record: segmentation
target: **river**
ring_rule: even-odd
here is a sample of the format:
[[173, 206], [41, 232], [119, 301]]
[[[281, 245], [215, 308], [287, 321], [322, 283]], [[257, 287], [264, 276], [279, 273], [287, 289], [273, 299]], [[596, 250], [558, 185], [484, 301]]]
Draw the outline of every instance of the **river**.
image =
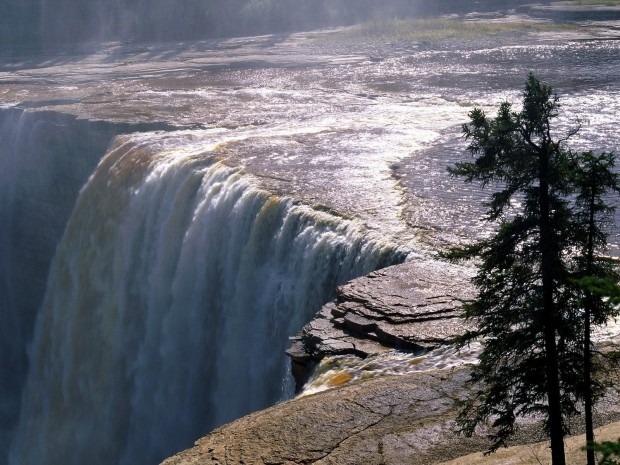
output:
[[492, 113], [504, 99], [518, 103], [528, 71], [554, 86], [562, 102], [558, 135], [581, 121], [582, 129], [572, 143], [575, 148], [617, 151], [620, 132], [620, 44], [612, 27], [541, 29], [415, 41], [394, 37], [370, 39], [350, 29], [196, 42], [153, 44], [109, 43], [41, 56], [6, 58], [0, 68], [0, 253], [2, 373], [11, 373], [0, 389], [0, 451], [10, 464], [152, 464], [186, 446], [218, 425], [293, 395], [285, 352], [288, 341], [334, 293], [336, 285], [380, 267], [434, 254], [437, 249], [489, 232], [479, 221], [481, 191], [455, 184], [444, 167], [467, 156], [459, 128], [475, 105]]

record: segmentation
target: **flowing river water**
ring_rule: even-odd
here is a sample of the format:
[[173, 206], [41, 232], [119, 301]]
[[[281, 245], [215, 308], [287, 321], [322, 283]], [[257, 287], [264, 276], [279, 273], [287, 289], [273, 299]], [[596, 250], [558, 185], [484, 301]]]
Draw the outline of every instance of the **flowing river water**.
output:
[[[436, 253], [437, 249], [489, 232], [480, 222], [482, 193], [448, 178], [444, 167], [466, 157], [459, 129], [474, 105], [492, 113], [503, 99], [518, 103], [528, 71], [552, 84], [562, 99], [559, 133], [582, 121], [573, 147], [617, 151], [620, 132], [620, 44], [611, 25], [604, 29], [569, 29], [460, 37], [430, 42], [364, 38], [345, 30], [176, 44], [106, 44], [65, 53], [6, 60], [0, 69], [0, 283], [2, 287], [2, 370], [13, 375], [2, 384], [0, 464], [156, 463], [220, 424], [293, 395], [284, 351], [289, 339], [333, 295], [336, 285], [377, 268]], [[370, 360], [376, 372], [395, 373], [407, 366], [429, 366], [466, 359], [441, 353], [434, 360], [395, 356], [388, 364]], [[613, 229], [612, 254], [620, 243]]]

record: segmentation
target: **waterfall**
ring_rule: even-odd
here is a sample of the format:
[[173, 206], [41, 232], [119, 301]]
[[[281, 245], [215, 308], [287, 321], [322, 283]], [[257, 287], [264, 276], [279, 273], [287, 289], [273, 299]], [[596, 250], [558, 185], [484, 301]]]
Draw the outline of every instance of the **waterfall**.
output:
[[390, 244], [368, 234], [359, 224], [265, 192], [242, 169], [228, 166], [209, 152], [154, 144], [148, 137], [134, 138], [122, 136], [102, 160], [80, 194], [51, 267], [45, 296], [36, 325], [19, 425], [9, 458], [11, 464], [152, 464], [185, 447], [212, 428], [254, 410], [263, 408], [287, 396], [283, 385], [290, 367], [284, 354], [289, 338], [332, 296], [338, 283], [403, 260], [405, 255]]
[[8, 449], [19, 414], [21, 393], [28, 368], [27, 347], [32, 338], [34, 323], [44, 295], [50, 265], [81, 188], [105, 153], [114, 135], [139, 130], [170, 129], [166, 124], [127, 124], [79, 119], [75, 116], [51, 111], [26, 110], [18, 108], [0, 108], [0, 373], [2, 377], [0, 384], [0, 464], [6, 464]]

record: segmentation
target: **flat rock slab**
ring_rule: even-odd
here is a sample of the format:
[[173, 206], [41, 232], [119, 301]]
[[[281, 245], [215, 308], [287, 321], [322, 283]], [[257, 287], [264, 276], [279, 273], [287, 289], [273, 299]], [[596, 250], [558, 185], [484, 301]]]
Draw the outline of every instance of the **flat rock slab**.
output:
[[[316, 394], [297, 398], [247, 416], [215, 430], [205, 437], [197, 441], [195, 446], [164, 461], [162, 465], [276, 465], [313, 464], [320, 465], [401, 465], [406, 464], [425, 465], [436, 464], [489, 448], [484, 429], [479, 431], [481, 435], [468, 438], [455, 434], [456, 403], [468, 390], [469, 369], [465, 367], [397, 376], [390, 376], [355, 382]], [[526, 444], [544, 440], [540, 421], [530, 419], [521, 425], [511, 444]], [[597, 425], [617, 421], [620, 416], [618, 394], [614, 392], [599, 405], [596, 421]]]
[[472, 451], [480, 450], [485, 445], [481, 439], [468, 439], [457, 437], [452, 433], [455, 401], [463, 391], [463, 385], [468, 375], [465, 369], [443, 373], [439, 372], [382, 378], [349, 385], [316, 395], [299, 398], [250, 415], [218, 429], [198, 441], [195, 447], [166, 460], [162, 465], [217, 464], [221, 465], [244, 464], [394, 464], [411, 463], [411, 457], [416, 457], [415, 463], [421, 465], [435, 463], [438, 457], [456, 457]]
[[394, 349], [418, 352], [432, 349], [449, 341], [472, 326], [462, 318], [462, 304], [475, 296], [474, 287], [469, 283], [474, 272], [470, 267], [461, 266], [438, 260], [423, 258], [380, 270], [352, 281], [338, 288], [336, 300], [325, 305], [311, 322], [306, 325], [298, 335], [288, 353], [292, 360], [293, 371], [299, 388], [304, 383], [313, 366], [326, 355], [354, 355], [364, 358]]

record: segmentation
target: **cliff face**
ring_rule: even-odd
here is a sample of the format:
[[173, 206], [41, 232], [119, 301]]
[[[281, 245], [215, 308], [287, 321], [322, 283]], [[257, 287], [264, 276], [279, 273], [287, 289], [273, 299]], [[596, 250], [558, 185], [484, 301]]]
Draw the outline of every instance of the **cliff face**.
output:
[[[366, 379], [362, 376], [352, 381], [344, 376], [328, 390], [296, 398], [242, 418], [215, 430], [197, 442], [195, 446], [164, 461], [162, 465], [216, 464], [220, 465], [367, 464], [438, 464], [489, 448], [484, 429], [479, 430], [479, 436], [468, 438], [456, 434], [457, 401], [465, 397], [468, 389], [469, 368], [460, 366]], [[324, 307], [314, 320], [305, 326], [289, 351], [299, 387], [304, 383], [310, 371], [324, 356], [353, 355], [361, 358], [378, 356], [396, 348], [419, 352], [443, 345], [469, 325], [461, 317], [462, 301], [474, 295], [468, 279], [472, 271], [467, 268], [427, 259], [394, 266], [351, 281], [338, 289], [338, 298]], [[520, 429], [513, 439], [513, 444], [531, 444], [545, 439], [539, 418], [519, 419]], [[599, 405], [596, 424], [607, 424], [620, 418], [619, 393], [611, 391]], [[579, 433], [583, 422], [577, 419], [572, 433]], [[541, 463], [521, 460], [524, 452], [514, 452], [520, 463]]]
[[[367, 465], [371, 464], [394, 465], [410, 464], [421, 465], [440, 464], [455, 459], [451, 464], [476, 463], [475, 458], [462, 462], [457, 458], [488, 449], [488, 444], [482, 436], [468, 438], [455, 434], [456, 402], [465, 392], [468, 369], [460, 368], [378, 378], [351, 384], [316, 394], [298, 398], [250, 415], [215, 430], [197, 442], [195, 446], [164, 461], [161, 465], [287, 465], [304, 464], [327, 465]], [[543, 444], [536, 449], [529, 447], [513, 452], [514, 456], [506, 460], [506, 455], [491, 456], [487, 463], [536, 463], [537, 449], [542, 454], [549, 447]], [[539, 421], [522, 421], [519, 433], [513, 438], [513, 444], [530, 444], [545, 440]], [[601, 403], [597, 423], [603, 424], [619, 420], [620, 414], [617, 394], [612, 394]], [[584, 441], [572, 449], [578, 450]], [[573, 432], [580, 433], [579, 426]]]
[[[439, 458], [451, 458], [483, 449], [486, 443], [481, 438], [467, 439], [454, 436], [455, 401], [463, 394], [468, 371], [461, 368], [383, 377], [349, 384], [324, 392], [299, 398], [248, 416], [214, 431], [198, 442], [195, 447], [165, 461], [164, 465], [199, 464], [290, 464], [305, 463], [328, 464], [386, 464], [409, 463], [416, 456], [416, 464], [436, 463]], [[305, 326], [289, 351], [299, 388], [303, 385], [314, 366], [325, 356], [350, 355], [366, 358], [397, 349], [420, 353], [445, 343], [467, 326], [460, 314], [463, 300], [473, 297], [469, 283], [470, 269], [429, 259], [425, 259], [387, 268], [354, 280], [339, 288], [337, 299], [323, 307], [315, 319]]]

